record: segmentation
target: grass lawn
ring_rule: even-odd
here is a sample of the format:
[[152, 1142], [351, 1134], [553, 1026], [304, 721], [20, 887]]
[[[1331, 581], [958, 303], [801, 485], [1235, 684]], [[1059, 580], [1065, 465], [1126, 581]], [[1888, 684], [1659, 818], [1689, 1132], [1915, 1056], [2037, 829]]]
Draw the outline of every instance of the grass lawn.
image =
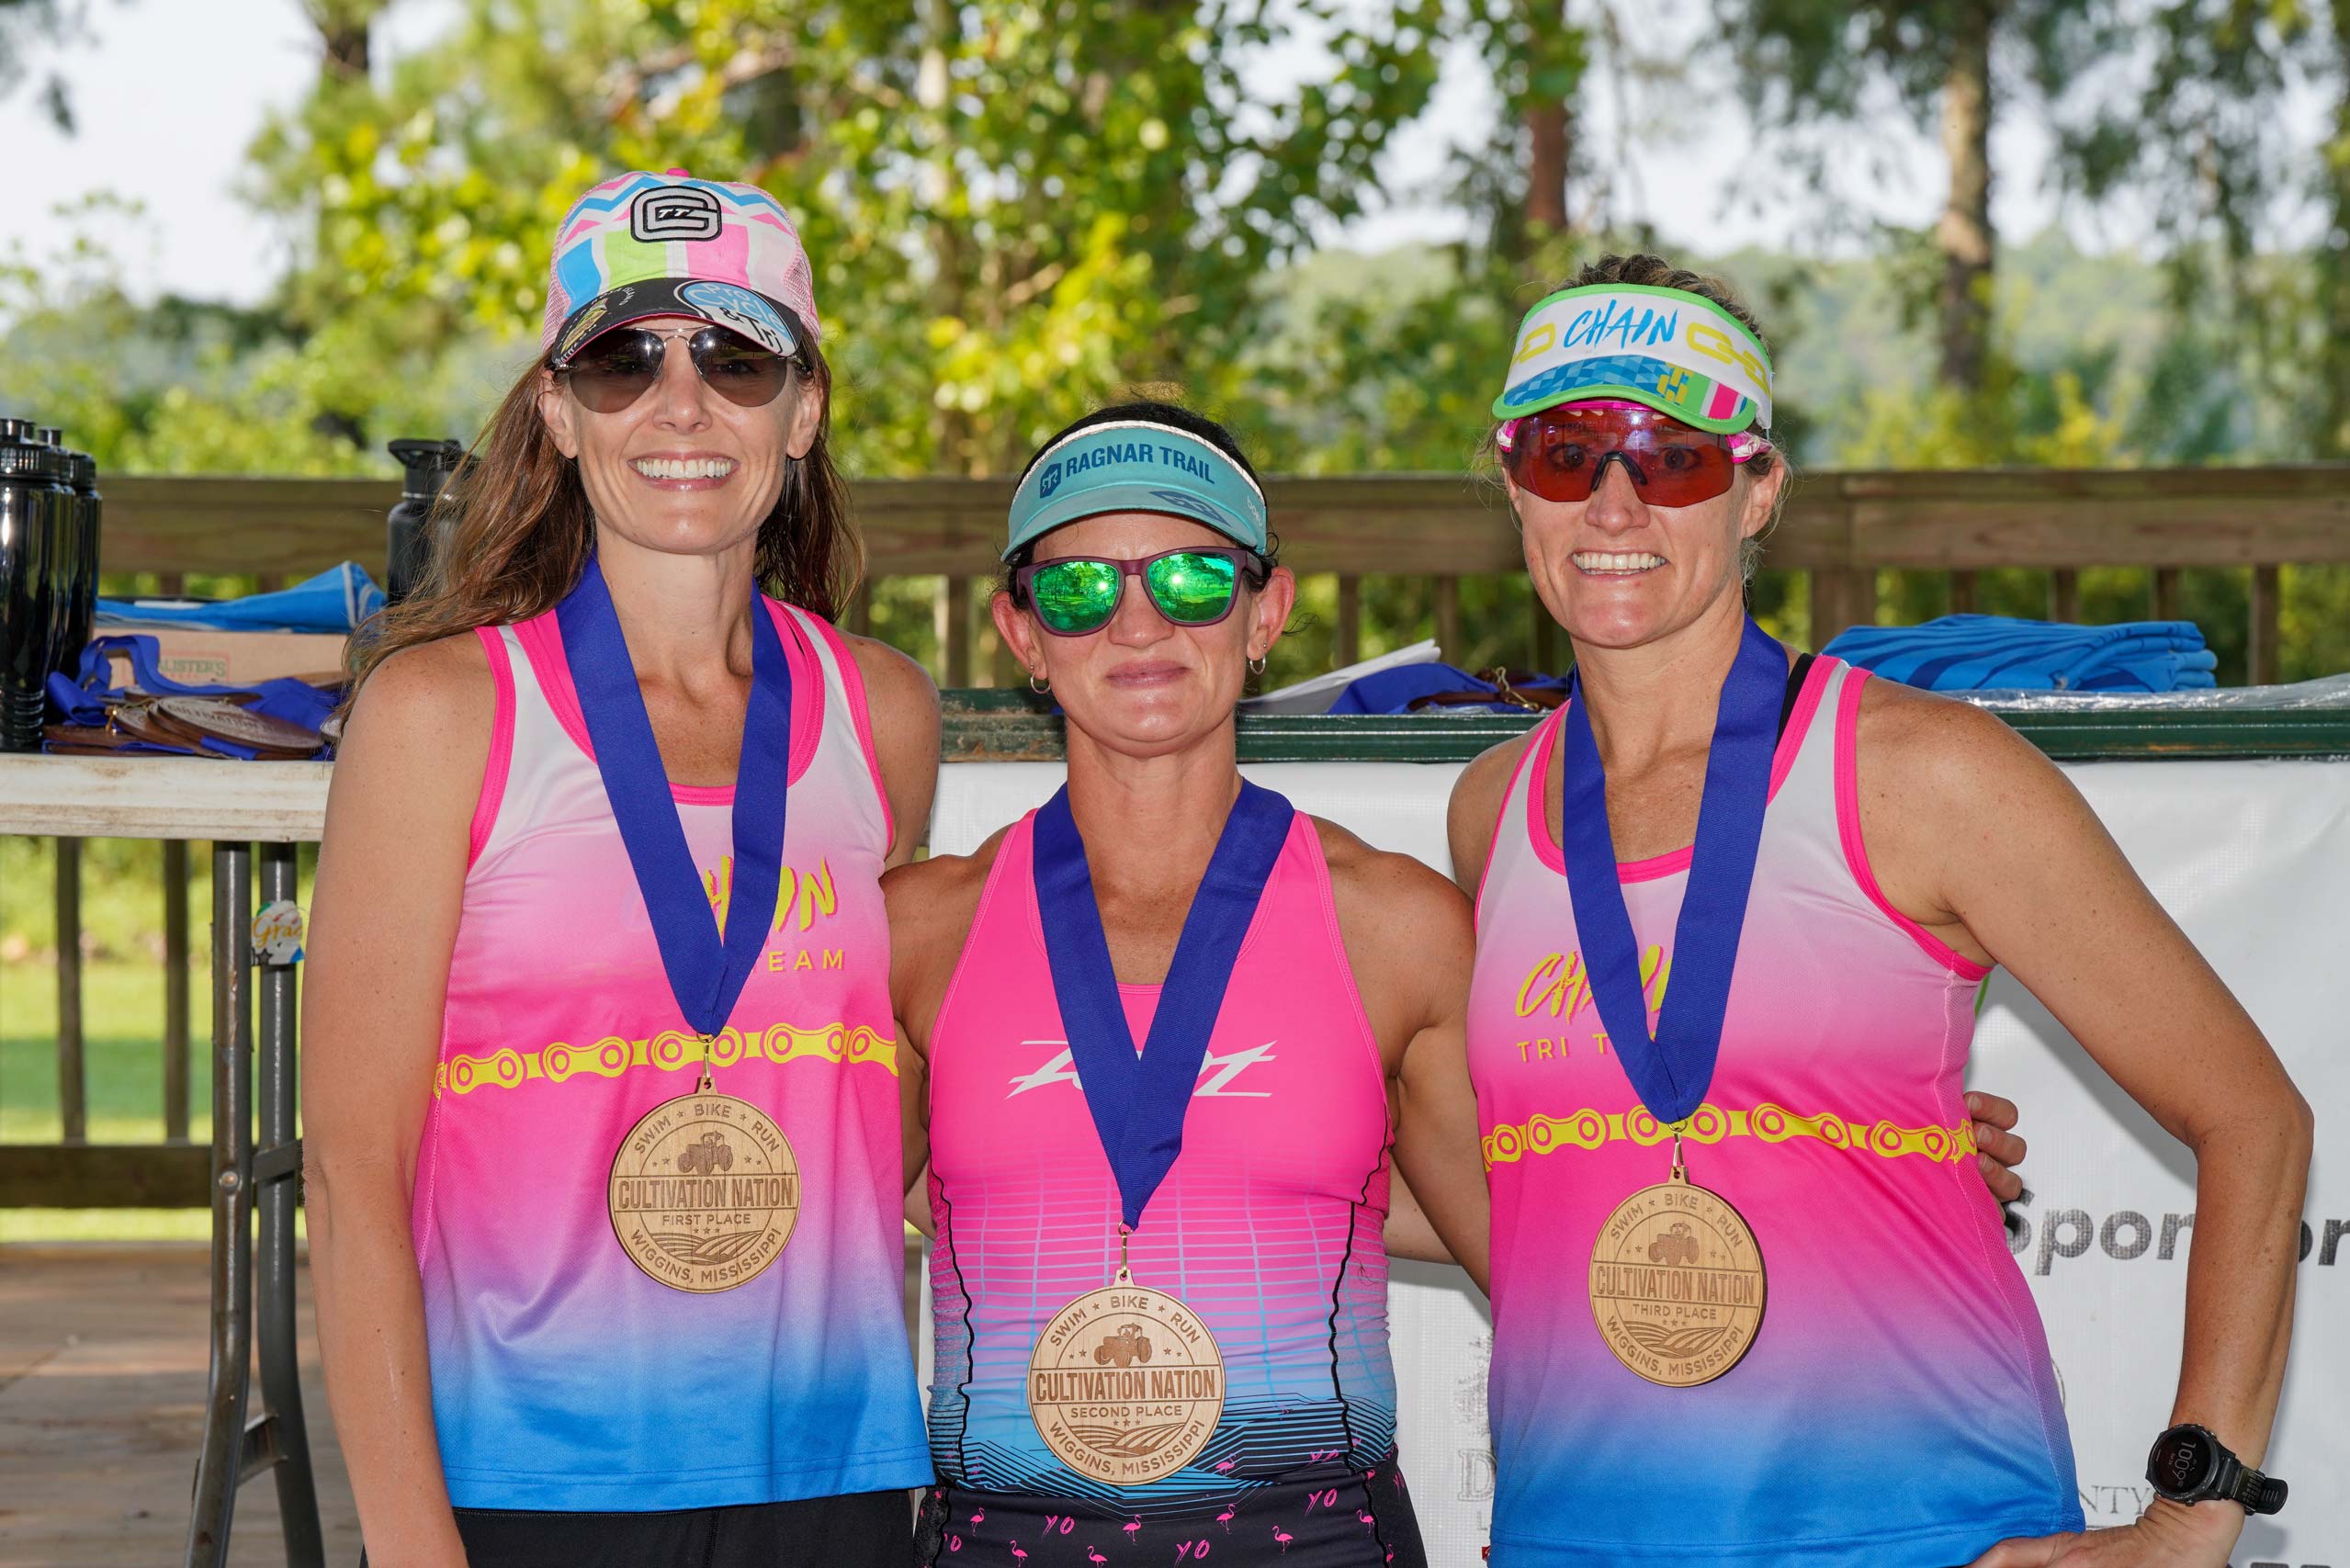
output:
[[[160, 1143], [164, 1137], [162, 1046], [164, 978], [162, 965], [142, 960], [92, 962], [83, 971], [88, 1135], [93, 1143]], [[53, 1142], [62, 1135], [55, 1050], [56, 983], [54, 967], [39, 962], [0, 963], [0, 1143]], [[210, 1234], [208, 1210], [49, 1210], [0, 1208], [0, 1241], [203, 1239]], [[191, 987], [190, 1137], [200, 1145], [209, 1140], [209, 976], [199, 953]]]

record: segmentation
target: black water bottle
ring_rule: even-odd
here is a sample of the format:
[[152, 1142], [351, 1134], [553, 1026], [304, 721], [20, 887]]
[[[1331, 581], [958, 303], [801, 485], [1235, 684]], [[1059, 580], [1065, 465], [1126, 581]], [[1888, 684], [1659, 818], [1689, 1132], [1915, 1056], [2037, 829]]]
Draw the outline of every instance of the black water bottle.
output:
[[60, 586], [62, 556], [71, 545], [70, 489], [58, 451], [37, 441], [30, 421], [0, 420], [0, 750], [30, 751], [40, 748], [47, 674], [53, 666], [62, 629]]
[[[94, 457], [88, 453], [69, 451], [71, 482], [78, 499], [85, 554], [89, 565], [80, 615], [80, 624], [84, 629], [83, 645], [95, 629], [96, 606], [100, 587], [103, 498], [98, 487], [98, 469]], [[69, 673], [77, 673], [81, 644], [75, 645], [76, 664], [69, 668]]]
[[62, 456], [64, 480], [70, 491], [71, 570], [59, 577], [61, 629], [53, 665], [71, 678], [78, 676], [81, 654], [91, 635], [99, 584], [99, 504], [93, 457], [64, 446], [62, 430], [45, 426], [36, 432], [41, 443], [57, 450]]
[[450, 476], [463, 458], [463, 448], [454, 440], [401, 439], [390, 442], [390, 451], [403, 467], [402, 496], [388, 515], [388, 601], [396, 604], [405, 599], [422, 582], [430, 563], [434, 543], [431, 514]]

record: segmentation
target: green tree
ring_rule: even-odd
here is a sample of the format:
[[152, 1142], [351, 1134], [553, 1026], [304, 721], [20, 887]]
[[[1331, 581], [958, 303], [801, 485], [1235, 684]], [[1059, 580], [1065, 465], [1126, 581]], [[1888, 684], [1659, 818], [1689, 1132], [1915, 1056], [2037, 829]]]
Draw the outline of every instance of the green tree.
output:
[[[1270, 267], [1309, 248], [1316, 226], [1355, 216], [1376, 193], [1380, 152], [1422, 110], [1433, 87], [1445, 0], [1399, 0], [1367, 16], [1312, 0], [1301, 8], [1328, 29], [1328, 65], [1277, 102], [1250, 101], [1243, 73], [1283, 22], [1270, 0], [1002, 0], [971, 6], [928, 0], [831, 5], [777, 0], [660, 0], [628, 7], [581, 0], [472, 0], [449, 39], [391, 69], [388, 86], [332, 74], [256, 148], [264, 197], [308, 236], [287, 309], [357, 367], [484, 332], [519, 348], [537, 323], [550, 231], [572, 196], [618, 168], [675, 166], [759, 182], [786, 202], [808, 243], [843, 388], [847, 459], [858, 472], [1000, 472], [1083, 406], [1135, 383], [1176, 382], [1212, 400], [1225, 396], [1263, 311], [1259, 281]], [[373, 391], [356, 376], [343, 391], [356, 418]]]
[[[2290, 456], [2350, 457], [2350, 0], [2165, 0], [2155, 8], [2123, 86], [2063, 126], [2060, 166], [2074, 188], [2095, 202], [2125, 196], [2152, 215], [2167, 249], [2175, 318], [2182, 330], [2219, 331], [2248, 346], [2252, 367], [2287, 416]], [[2313, 90], [2333, 105], [2329, 134], [2312, 160], [2292, 146], [2283, 104], [2297, 87]], [[2305, 202], [2322, 215], [2322, 229], [2306, 259], [2277, 254], [2275, 213]]]
[[[1961, 394], [1975, 394], [1998, 376], [1993, 332], [1994, 269], [1998, 240], [1991, 217], [1991, 133], [2004, 99], [2033, 95], [2047, 102], [2061, 98], [2076, 70], [2108, 42], [2112, 22], [2103, 0], [1724, 0], [1716, 10], [1748, 105], [1763, 125], [1782, 131], [1842, 133], [1869, 118], [1877, 95], [1889, 89], [1922, 125], [1938, 115], [1949, 180], [1943, 210], [1930, 234], [1930, 265], [1915, 270], [1918, 301], [1930, 299], [1937, 325], [1937, 380]], [[2018, 76], [1994, 69], [2001, 56], [2021, 62]]]

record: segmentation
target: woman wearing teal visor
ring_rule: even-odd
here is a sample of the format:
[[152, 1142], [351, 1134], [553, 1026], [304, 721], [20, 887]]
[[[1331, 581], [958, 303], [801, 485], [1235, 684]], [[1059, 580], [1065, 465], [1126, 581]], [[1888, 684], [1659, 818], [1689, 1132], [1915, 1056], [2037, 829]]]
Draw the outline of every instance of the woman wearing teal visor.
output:
[[[1059, 1564], [1281, 1563], [1285, 1568], [1408, 1568], [1426, 1560], [1395, 1450], [1396, 1398], [1384, 1319], [1390, 1155], [1472, 1275], [1482, 1281], [1486, 1213], [1460, 1031], [1473, 935], [1460, 894], [1418, 861], [1379, 852], [1239, 776], [1233, 706], [1290, 615], [1295, 584], [1277, 563], [1258, 479], [1226, 431], [1178, 407], [1141, 402], [1102, 411], [1055, 437], [1031, 464], [1015, 496], [995, 620], [1008, 645], [1067, 714], [1068, 786], [966, 857], [933, 857], [887, 878], [910, 1183], [927, 1167], [937, 1356], [929, 1425], [939, 1483], [924, 1495], [919, 1561]], [[1444, 1256], [1424, 1231], [1414, 1251]]]
[[[1495, 1568], [1709, 1562], [1825, 1568], [2225, 1563], [2246, 1514], [2279, 1506], [2284, 1485], [2258, 1473], [2281, 1382], [2311, 1116], [2257, 1029], [2142, 886], [2065, 778], [1994, 716], [1780, 647], [1746, 616], [1744, 591], [1787, 479], [1769, 441], [1772, 366], [1751, 318], [1723, 286], [1643, 256], [1606, 259], [1528, 312], [1495, 411], [1497, 441], [1535, 590], [1575, 644], [1577, 682], [1566, 706], [1463, 773], [1449, 822], [1456, 874], [1479, 898], [1467, 1037], [1491, 1191]], [[2148, 1469], [2159, 1499], [2129, 1528], [2083, 1537], [2071, 1444], [2047, 1342], [1980, 1166], [1983, 1108], [1960, 1093], [1981, 985], [2005, 964], [2140, 1104], [2197, 1155], [2197, 1239], [2177, 1394]]]

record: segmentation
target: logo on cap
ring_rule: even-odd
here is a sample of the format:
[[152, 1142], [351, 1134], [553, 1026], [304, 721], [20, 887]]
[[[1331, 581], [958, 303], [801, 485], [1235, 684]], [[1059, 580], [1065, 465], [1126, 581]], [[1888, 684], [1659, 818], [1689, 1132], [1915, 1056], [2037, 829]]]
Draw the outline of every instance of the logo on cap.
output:
[[1060, 485], [1062, 475], [1062, 465], [1058, 460], [1047, 467], [1041, 478], [1039, 491], [1040, 499], [1051, 497]]
[[625, 306], [634, 294], [634, 288], [622, 288], [598, 299], [579, 314], [559, 343], [555, 357], [559, 362], [568, 360], [571, 354], [585, 342], [595, 327], [611, 310]]
[[751, 290], [728, 284], [707, 280], [695, 280], [677, 288], [676, 299], [700, 314], [756, 340], [775, 354], [788, 356], [797, 350], [797, 335], [767, 300]]
[[629, 223], [631, 237], [640, 242], [704, 241], [716, 239], [721, 231], [722, 215], [719, 200], [711, 192], [691, 186], [663, 186], [644, 191], [631, 203]]

